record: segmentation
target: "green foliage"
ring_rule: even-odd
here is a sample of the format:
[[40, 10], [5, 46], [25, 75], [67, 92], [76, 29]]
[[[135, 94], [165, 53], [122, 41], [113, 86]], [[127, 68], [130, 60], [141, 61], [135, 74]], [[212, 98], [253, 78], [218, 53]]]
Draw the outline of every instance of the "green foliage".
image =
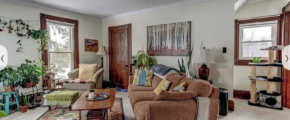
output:
[[146, 68], [150, 68], [151, 66], [155, 65], [154, 59], [142, 50], [138, 51], [137, 55], [137, 59], [136, 68], [140, 67], [138, 66], [141, 65], [142, 65], [146, 67]]
[[20, 97], [19, 95], [19, 104], [22, 106], [27, 106], [28, 104], [28, 99], [26, 94], [25, 96], [22, 92]]
[[38, 78], [40, 77], [44, 77], [45, 74], [43, 69], [41, 68], [43, 67], [38, 67], [37, 65], [33, 64], [32, 65], [32, 61], [26, 59], [26, 63], [21, 64], [20, 67], [19, 66], [17, 70], [19, 73], [23, 78], [22, 84], [26, 84], [28, 81], [28, 83], [32, 82], [38, 84], [40, 79]]
[[19, 74], [19, 72], [14, 68], [10, 66], [7, 66], [7, 67], [1, 70], [0, 73], [0, 83], [2, 83], [4, 87], [5, 86], [10, 86], [11, 88], [16, 87], [18, 87], [22, 82], [23, 78], [21, 74]]
[[[181, 64], [179, 59], [178, 58], [178, 63], [180, 71], [181, 72], [185, 73], [184, 59], [182, 57], [181, 62]], [[188, 68], [189, 67], [191, 63], [193, 49], [191, 49], [192, 50], [188, 53], [187, 57], [188, 58], [187, 61], [188, 59], [187, 63]]]
[[[45, 30], [39, 29], [41, 30], [33, 30], [29, 24], [28, 24], [24, 21], [20, 19], [16, 19], [18, 20], [9, 20], [9, 25], [7, 28], [7, 29], [12, 31], [13, 30], [20, 39], [16, 41], [19, 46], [16, 51], [17, 52], [21, 52], [23, 48], [22, 45], [22, 38], [24, 37], [28, 38], [26, 39], [32, 38], [35, 40], [37, 40], [37, 43], [40, 43], [39, 48], [37, 48], [38, 52], [38, 58], [39, 64], [43, 65], [43, 60], [42, 62], [41, 56], [44, 50], [46, 50], [46, 47], [48, 43], [49, 37], [48, 32]], [[0, 25], [1, 23], [4, 29], [7, 24], [8, 26], [8, 22], [0, 19]], [[15, 25], [12, 25], [13, 24]]]
[[[0, 117], [7, 117], [7, 115], [4, 111], [0, 111]], [[4, 104], [0, 103], [0, 106], [6, 106]]]

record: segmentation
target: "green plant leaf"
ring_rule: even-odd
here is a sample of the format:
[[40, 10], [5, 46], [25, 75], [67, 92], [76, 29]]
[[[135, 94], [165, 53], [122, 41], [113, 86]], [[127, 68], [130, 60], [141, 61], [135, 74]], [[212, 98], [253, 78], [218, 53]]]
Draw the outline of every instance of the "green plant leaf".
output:
[[7, 115], [4, 111], [0, 111], [0, 117], [7, 117]]

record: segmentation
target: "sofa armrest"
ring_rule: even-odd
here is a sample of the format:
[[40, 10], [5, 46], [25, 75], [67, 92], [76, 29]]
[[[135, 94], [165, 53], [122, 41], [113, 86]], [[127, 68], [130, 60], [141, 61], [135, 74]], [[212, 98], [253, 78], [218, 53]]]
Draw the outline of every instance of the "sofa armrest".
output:
[[75, 69], [67, 74], [69, 79], [76, 78], [78, 78], [79, 70], [79, 68]]
[[188, 99], [184, 100], [164, 101], [142, 101], [135, 104], [134, 109], [134, 113], [137, 120], [192, 120], [195, 118], [196, 114], [196, 108], [197, 110], [196, 102], [192, 99]]
[[219, 88], [218, 88], [214, 86], [212, 86], [212, 94], [211, 92], [210, 98], [213, 98], [218, 99], [220, 92], [219, 93]]
[[102, 88], [102, 84], [103, 78], [104, 69], [102, 68], [101, 68], [98, 70], [97, 71], [94, 75], [93, 79], [92, 80], [95, 84], [95, 88], [100, 89]]

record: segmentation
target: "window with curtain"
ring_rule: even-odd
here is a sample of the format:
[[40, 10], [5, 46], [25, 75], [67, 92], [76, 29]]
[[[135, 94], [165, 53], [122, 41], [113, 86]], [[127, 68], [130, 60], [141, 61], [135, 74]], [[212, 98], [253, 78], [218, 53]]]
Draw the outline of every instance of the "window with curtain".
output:
[[74, 40], [73, 35], [74, 37], [74, 32], [73, 27], [74, 29], [74, 24], [63, 22], [51, 20], [46, 20], [46, 26], [48, 33], [49, 31], [50, 40], [49, 40], [47, 53], [48, 57], [48, 65], [50, 68], [54, 68], [56, 71], [56, 77], [61, 78], [67, 78], [67, 73], [74, 69]]

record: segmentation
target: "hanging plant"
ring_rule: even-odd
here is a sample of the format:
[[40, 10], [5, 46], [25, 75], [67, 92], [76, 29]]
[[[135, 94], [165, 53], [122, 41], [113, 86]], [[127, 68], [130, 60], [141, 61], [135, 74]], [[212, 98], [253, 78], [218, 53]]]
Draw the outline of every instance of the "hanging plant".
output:
[[[47, 31], [41, 29], [39, 30], [32, 30], [34, 29], [30, 28], [30, 25], [26, 23], [21, 19], [17, 19], [19, 20], [10, 20], [9, 22], [9, 26], [7, 27], [8, 31], [8, 33], [12, 33], [13, 30], [19, 38], [20, 36], [20, 38], [17, 42], [17, 43], [19, 46], [16, 50], [16, 52], [21, 52], [23, 48], [22, 45], [22, 38], [25, 37], [28, 39], [33, 38], [35, 41], [36, 39], [38, 44], [39, 42], [39, 47], [37, 48], [38, 52], [38, 58], [39, 64], [44, 64], [41, 58], [42, 52], [48, 48], [46, 47], [48, 43], [49, 36]], [[1, 20], [0, 18], [0, 26], [1, 24], [3, 29], [0, 29], [0, 32], [3, 31], [3, 30], [8, 23], [4, 20]], [[14, 29], [13, 25], [17, 26]], [[14, 23], [16, 24], [13, 24]]]

